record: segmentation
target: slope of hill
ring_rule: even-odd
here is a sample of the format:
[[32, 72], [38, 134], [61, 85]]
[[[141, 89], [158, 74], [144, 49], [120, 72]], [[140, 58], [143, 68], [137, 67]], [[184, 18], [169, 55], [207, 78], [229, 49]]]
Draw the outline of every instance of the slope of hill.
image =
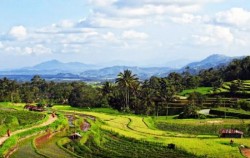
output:
[[99, 68], [97, 66], [93, 65], [76, 62], [74, 62], [64, 63], [57, 60], [49, 60], [51, 61], [44, 62], [39, 64], [32, 67], [28, 67], [15, 70], [7, 71], [3, 71], [2, 74], [23, 75], [31, 75], [36, 74], [45, 75], [55, 75], [59, 73], [70, 73], [77, 74], [86, 70]]
[[193, 62], [187, 65], [181, 69], [180, 68], [180, 72], [184, 71], [187, 67], [190, 69], [190, 72], [195, 73], [196, 73], [201, 70], [203, 69], [207, 69], [221, 66], [224, 66], [231, 62], [234, 59], [238, 59], [243, 57], [231, 57], [219, 54], [214, 54], [210, 56], [209, 56], [203, 60], [197, 62]]
[[118, 66], [112, 66], [114, 67], [109, 67], [97, 70], [89, 70], [82, 73], [80, 75], [84, 77], [98, 78], [101, 79], [112, 79], [116, 78], [117, 74], [124, 71], [125, 70], [130, 70], [135, 74], [137, 74], [140, 79], [145, 79], [150, 77], [151, 76], [159, 76], [160, 74], [168, 72], [173, 71], [173, 69], [166, 67], [149, 67], [145, 68], [139, 67]]

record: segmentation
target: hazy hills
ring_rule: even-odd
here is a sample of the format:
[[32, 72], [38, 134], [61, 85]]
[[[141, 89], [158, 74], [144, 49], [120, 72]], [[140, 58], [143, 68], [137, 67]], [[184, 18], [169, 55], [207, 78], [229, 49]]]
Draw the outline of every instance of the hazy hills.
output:
[[161, 77], [165, 76], [171, 72], [183, 72], [188, 66], [191, 72], [197, 72], [202, 69], [206, 69], [223, 65], [227, 64], [235, 58], [241, 58], [239, 57], [229, 57], [224, 55], [214, 54], [200, 61], [190, 63], [180, 69], [176, 69], [169, 67], [151, 67], [121, 66], [101, 67], [96, 65], [92, 65], [76, 62], [65, 63], [55, 60], [53, 60], [41, 63], [32, 67], [28, 67], [14, 70], [6, 71], [0, 71], [0, 77], [6, 76], [13, 79], [22, 80], [29, 80], [33, 75], [38, 74], [42, 76], [47, 79], [54, 80], [75, 80], [94, 81], [111, 80], [115, 78], [119, 72], [121, 72], [127, 69], [133, 71], [133, 73], [137, 74], [140, 79], [145, 79], [151, 76], [161, 76]]

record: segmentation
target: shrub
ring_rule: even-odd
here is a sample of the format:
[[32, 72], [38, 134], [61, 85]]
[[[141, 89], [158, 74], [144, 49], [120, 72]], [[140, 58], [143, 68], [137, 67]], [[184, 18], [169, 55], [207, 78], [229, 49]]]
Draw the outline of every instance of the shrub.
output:
[[243, 109], [247, 111], [250, 111], [250, 103], [245, 100], [239, 100], [237, 103], [238, 106]]

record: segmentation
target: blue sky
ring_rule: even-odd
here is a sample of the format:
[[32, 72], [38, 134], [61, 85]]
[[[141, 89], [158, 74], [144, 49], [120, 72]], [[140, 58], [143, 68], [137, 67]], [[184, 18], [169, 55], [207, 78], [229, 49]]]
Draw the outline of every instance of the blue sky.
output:
[[104, 65], [113, 65], [120, 64], [144, 66], [176, 66], [184, 64], [187, 61], [200, 60], [212, 54], [217, 53], [231, 56], [250, 55], [250, 2], [246, 0], [133, 0], [27, 0], [4, 0], [0, 2], [0, 69], [11, 68], [17, 68], [31, 66], [44, 61], [55, 59], [65, 62], [70, 62], [74, 61], [93, 64]]

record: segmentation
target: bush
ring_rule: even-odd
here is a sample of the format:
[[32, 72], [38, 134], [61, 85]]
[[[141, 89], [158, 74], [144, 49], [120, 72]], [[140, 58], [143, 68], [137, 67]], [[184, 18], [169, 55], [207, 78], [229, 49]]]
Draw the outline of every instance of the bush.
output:
[[247, 111], [250, 111], [250, 103], [245, 100], [239, 100], [237, 103], [238, 106], [243, 109]]
[[183, 118], [198, 118], [198, 112], [197, 112], [199, 109], [199, 107], [192, 105], [187, 105], [184, 110], [183, 113], [180, 114], [178, 118], [182, 119]]

